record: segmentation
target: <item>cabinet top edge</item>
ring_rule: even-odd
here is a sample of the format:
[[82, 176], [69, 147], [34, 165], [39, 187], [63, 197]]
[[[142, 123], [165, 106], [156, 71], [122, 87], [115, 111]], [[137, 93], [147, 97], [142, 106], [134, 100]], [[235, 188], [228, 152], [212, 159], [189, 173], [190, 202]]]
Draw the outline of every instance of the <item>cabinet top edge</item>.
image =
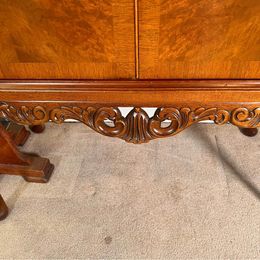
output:
[[51, 90], [58, 89], [70, 89], [77, 90], [75, 89], [94, 90], [105, 90], [103, 89], [112, 90], [114, 89], [119, 90], [124, 90], [156, 89], [160, 90], [165, 89], [186, 89], [184, 88], [193, 89], [223, 89], [227, 89], [256, 88], [260, 89], [260, 79], [194, 79], [176, 80], [171, 80], [0, 80], [0, 90], [5, 90], [26, 89], [47, 89]]

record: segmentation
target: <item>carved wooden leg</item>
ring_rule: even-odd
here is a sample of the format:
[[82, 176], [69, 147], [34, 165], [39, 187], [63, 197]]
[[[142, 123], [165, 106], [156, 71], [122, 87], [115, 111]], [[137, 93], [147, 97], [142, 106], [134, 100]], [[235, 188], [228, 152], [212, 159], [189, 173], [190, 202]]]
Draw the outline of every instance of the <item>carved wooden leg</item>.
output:
[[[17, 148], [15, 143], [12, 139], [10, 135], [0, 123], [0, 174], [4, 174], [17, 175], [23, 176], [24, 179], [29, 182], [45, 183], [48, 182], [54, 168], [54, 167], [49, 160], [35, 155], [31, 155], [24, 153], [20, 152]], [[5, 211], [5, 204], [1, 196], [1, 213]]]
[[258, 129], [256, 128], [239, 128], [240, 132], [246, 136], [251, 137], [253, 137], [257, 135], [258, 133]]
[[8, 208], [5, 203], [1, 195], [0, 196], [0, 221], [6, 218], [8, 214]]
[[31, 125], [30, 127], [29, 125], [30, 130], [35, 133], [42, 133], [45, 129], [45, 125]]

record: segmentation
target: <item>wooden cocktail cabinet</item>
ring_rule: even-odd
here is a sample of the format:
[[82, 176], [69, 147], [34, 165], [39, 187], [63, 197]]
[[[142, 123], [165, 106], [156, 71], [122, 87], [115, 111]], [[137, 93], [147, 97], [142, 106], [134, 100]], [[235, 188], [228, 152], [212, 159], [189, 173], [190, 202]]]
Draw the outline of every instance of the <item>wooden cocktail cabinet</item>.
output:
[[[160, 138], [173, 136], [195, 123], [205, 120], [211, 120], [220, 126], [229, 123], [240, 128], [242, 132], [248, 135], [255, 135], [260, 124], [260, 0], [186, 0], [182, 1], [172, 0], [40, 0], [0, 0], [0, 117], [19, 125], [26, 125], [36, 132], [41, 132], [46, 122], [62, 123], [67, 119], [76, 119], [103, 135], [120, 138], [130, 143], [141, 144]], [[20, 152], [14, 139], [6, 127], [0, 126], [0, 173], [20, 175], [28, 182], [47, 182], [52, 173], [53, 167], [49, 160]], [[0, 195], [0, 219], [7, 216], [7, 207]], [[134, 107], [126, 117], [121, 114], [119, 107]], [[152, 118], [146, 112], [145, 107], [153, 107], [157, 108]], [[169, 122], [166, 126], [162, 123], [167, 120]]]

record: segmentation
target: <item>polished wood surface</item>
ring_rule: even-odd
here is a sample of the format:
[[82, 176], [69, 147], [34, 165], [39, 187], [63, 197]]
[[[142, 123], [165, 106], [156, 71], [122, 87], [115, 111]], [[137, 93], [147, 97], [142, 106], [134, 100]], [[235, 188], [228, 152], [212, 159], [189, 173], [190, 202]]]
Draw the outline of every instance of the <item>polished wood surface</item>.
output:
[[[0, 120], [0, 124], [3, 125], [6, 130], [9, 134], [11, 138], [17, 146], [20, 146], [24, 145], [28, 138], [30, 134], [30, 132], [26, 130], [27, 129], [23, 126], [15, 124], [16, 123], [6, 121], [2, 122]], [[0, 221], [6, 218], [8, 214], [8, 208], [3, 198], [0, 193]]]
[[44, 183], [48, 182], [49, 179], [53, 170], [53, 166], [48, 159], [42, 158], [36, 155], [32, 155], [20, 152], [11, 136], [4, 127], [0, 124], [0, 174], [4, 174], [17, 175], [23, 176], [27, 181], [31, 182]]
[[[24, 179], [29, 182], [44, 183], [48, 182], [51, 176], [54, 167], [48, 159], [42, 158], [36, 155], [32, 155], [20, 152], [11, 136], [4, 127], [0, 123], [0, 174], [18, 175], [23, 176]], [[7, 207], [3, 200], [2, 196], [0, 194], [0, 220], [5, 218], [8, 212]]]
[[[193, 109], [187, 106], [159, 107], [151, 118], [141, 107], [135, 107], [125, 116], [122, 115], [119, 108], [113, 107], [92, 106], [85, 104], [72, 104], [68, 103], [58, 104], [54, 107], [46, 102], [44, 105], [36, 104], [28, 104], [18, 105], [5, 103], [0, 106], [0, 117], [4, 117], [19, 124], [28, 125], [37, 125], [52, 122], [58, 124], [64, 123], [68, 119], [73, 119], [83, 123], [98, 133], [108, 136], [120, 138], [130, 143], [139, 144], [148, 142], [154, 139], [169, 137], [177, 134], [192, 125], [201, 121], [210, 120], [219, 125], [230, 123], [240, 128], [247, 128], [243, 133], [249, 132], [249, 128], [255, 129], [260, 126], [260, 104], [251, 104], [252, 108], [243, 104], [243, 106], [234, 108], [228, 107], [227, 104], [218, 104], [218, 106], [198, 106]], [[163, 124], [168, 121], [166, 128]]]
[[0, 81], [0, 102], [17, 103], [23, 102], [23, 104], [30, 103], [36, 104], [47, 103], [50, 108], [64, 103], [109, 106], [144, 106], [149, 107], [170, 106], [174, 105], [195, 108], [199, 106], [222, 106], [234, 108], [244, 105], [252, 107], [260, 103], [260, 80], [159, 80], [103, 81], [38, 81], [34, 80], [28, 81], [12, 81]]
[[260, 4], [259, 0], [200, 0], [196, 1], [192, 0], [184, 0], [180, 1], [172, 0], [139, 0], [139, 54], [140, 78], [183, 78], [181, 79], [193, 78], [260, 78]]
[[[131, 143], [145, 143], [154, 139], [172, 136], [203, 120], [210, 120], [219, 125], [230, 123], [240, 128], [243, 133], [253, 134], [260, 125], [260, 0], [179, 0], [58, 0], [0, 0], [0, 117], [22, 125], [28, 125], [34, 132], [41, 132], [46, 122], [63, 123], [67, 119], [78, 120], [99, 133], [107, 136], [120, 138]], [[0, 174], [11, 174], [22, 175], [28, 182], [47, 182], [53, 169], [49, 160], [20, 152], [9, 134], [0, 125]], [[7, 208], [0, 194], [0, 219], [7, 215]], [[131, 111], [125, 116], [121, 114], [119, 107], [132, 107]], [[154, 115], [149, 117], [143, 108], [156, 107]], [[168, 126], [164, 126], [164, 121], [168, 121]]]
[[0, 78], [29, 79], [47, 79], [64, 78], [75, 79], [86, 78], [90, 79], [135, 78], [135, 50], [134, 27], [134, 0], [63, 0], [28, 0], [24, 1], [18, 0], [0, 0]]

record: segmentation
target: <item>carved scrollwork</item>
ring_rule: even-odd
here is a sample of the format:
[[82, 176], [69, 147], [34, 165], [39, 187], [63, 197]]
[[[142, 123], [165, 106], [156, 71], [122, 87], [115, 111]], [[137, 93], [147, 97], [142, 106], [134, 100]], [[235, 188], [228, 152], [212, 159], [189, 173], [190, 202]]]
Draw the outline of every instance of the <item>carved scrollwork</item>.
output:
[[[28, 125], [41, 125], [49, 121], [60, 124], [67, 119], [75, 119], [85, 124], [97, 132], [106, 136], [117, 137], [132, 143], [143, 143], [148, 142], [153, 139], [172, 136], [182, 131], [197, 122], [205, 120], [211, 120], [220, 125], [225, 124], [229, 122], [239, 127], [246, 128], [251, 128], [260, 127], [260, 108], [256, 108], [252, 110], [245, 108], [239, 108], [232, 110], [226, 110], [215, 108], [205, 108], [201, 107], [194, 110], [186, 107], [182, 108], [158, 108], [153, 117], [149, 117], [147, 113], [141, 108], [135, 108], [124, 118], [119, 109], [111, 107], [94, 107], [72, 106], [62, 106], [50, 109], [40, 106], [30, 107], [24, 106], [16, 107], [4, 103], [0, 103], [0, 117], [6, 118], [19, 124]], [[163, 123], [167, 121], [167, 126]]]
[[237, 126], [244, 128], [255, 128], [260, 127], [260, 108], [257, 108], [253, 110], [250, 110], [246, 108], [238, 108], [232, 112], [231, 121], [231, 123]]
[[26, 106], [22, 106], [18, 108], [9, 105], [4, 103], [0, 103], [0, 117], [3, 117], [15, 122], [19, 124], [28, 125], [41, 125], [49, 121], [49, 118], [48, 113], [44, 107], [40, 106], [36, 106], [32, 108], [30, 108]]
[[[112, 108], [98, 108], [89, 119], [89, 126], [96, 131], [104, 135], [114, 137], [122, 137], [126, 130], [127, 125], [126, 124], [125, 119], [121, 114], [120, 110], [118, 108], [114, 108], [110, 107]], [[109, 120], [112, 124], [112, 125], [105, 122]]]

